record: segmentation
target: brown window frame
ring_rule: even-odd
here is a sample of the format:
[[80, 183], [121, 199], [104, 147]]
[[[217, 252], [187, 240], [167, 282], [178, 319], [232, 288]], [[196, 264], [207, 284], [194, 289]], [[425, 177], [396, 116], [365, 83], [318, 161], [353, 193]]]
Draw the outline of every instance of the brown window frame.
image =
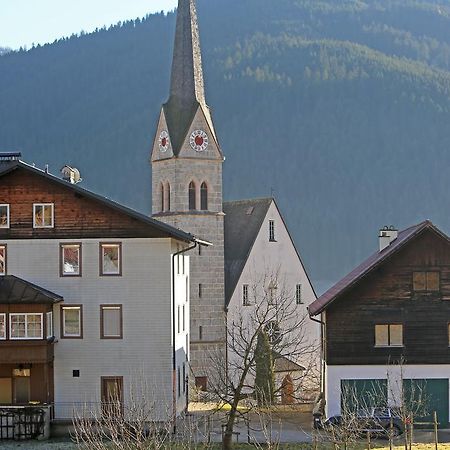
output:
[[[99, 276], [104, 277], [118, 277], [122, 276], [123, 259], [122, 242], [100, 242], [99, 245]], [[108, 274], [103, 273], [103, 247], [106, 246], [118, 246], [119, 248], [119, 271], [118, 273], [114, 273]]]
[[[83, 313], [83, 305], [81, 304], [66, 304], [60, 306], [60, 338], [63, 339], [83, 339], [84, 334]], [[80, 310], [80, 335], [78, 336], [66, 336], [64, 333], [64, 309], [66, 308], [79, 308]]]
[[[405, 327], [403, 323], [397, 322], [393, 322], [395, 323], [376, 323], [374, 326], [374, 347], [377, 348], [404, 348], [405, 346], [404, 340], [405, 336]], [[387, 326], [388, 328], [388, 344], [386, 345], [377, 345], [376, 340], [376, 327], [378, 326]], [[391, 344], [391, 332], [390, 327], [392, 326], [401, 326], [402, 328], [402, 343], [401, 345], [395, 344], [396, 345]]]
[[[100, 338], [104, 340], [118, 340], [123, 339], [123, 305], [121, 304], [104, 304], [100, 305]], [[119, 308], [120, 312], [120, 335], [118, 336], [105, 336], [104, 333], [104, 309], [106, 308]]]
[[6, 207], [7, 209], [7, 221], [6, 225], [1, 225], [0, 223], [0, 229], [10, 229], [11, 222], [10, 219], [10, 204], [5, 203], [1, 203], [3, 204], [0, 204], [0, 207]]
[[[437, 293], [441, 292], [441, 272], [438, 270], [421, 270], [423, 271], [418, 270], [420, 271], [415, 271], [413, 272], [412, 287], [412, 291], [415, 293]], [[430, 273], [437, 274], [439, 278], [438, 283], [439, 285], [437, 290], [434, 290], [428, 289], [428, 274], [432, 274]], [[425, 289], [415, 289], [415, 283], [414, 279], [416, 274], [425, 274]]]
[[4, 248], [4, 272], [2, 273], [0, 273], [0, 276], [4, 276], [7, 275], [7, 267], [8, 269], [7, 262], [7, 255], [8, 251], [7, 248], [7, 244], [2, 244], [4, 243], [0, 244], [0, 248]]
[[102, 416], [109, 413], [106, 408], [108, 407], [108, 403], [106, 401], [106, 397], [105, 393], [106, 387], [105, 381], [118, 381], [120, 392], [120, 407], [121, 405], [120, 415], [123, 415], [124, 409], [124, 382], [123, 376], [101, 376], [101, 402]]
[[[82, 277], [82, 243], [80, 242], [69, 242], [65, 243], [60, 243], [60, 277], [63, 278], [73, 278]], [[64, 247], [68, 247], [71, 246], [78, 246], [79, 248], [79, 273], [77, 274], [70, 274], [64, 273], [64, 269], [63, 268], [64, 262], [63, 251]]]

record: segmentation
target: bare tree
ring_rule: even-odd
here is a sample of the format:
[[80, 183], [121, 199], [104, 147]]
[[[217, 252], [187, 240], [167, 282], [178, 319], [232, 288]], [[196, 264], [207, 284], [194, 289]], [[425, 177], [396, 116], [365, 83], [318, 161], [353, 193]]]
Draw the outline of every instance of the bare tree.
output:
[[[211, 354], [209, 360], [210, 369], [208, 375], [209, 389], [218, 401], [229, 405], [229, 409], [226, 413], [222, 443], [224, 450], [231, 449], [234, 429], [237, 420], [247, 415], [257, 407], [254, 401], [255, 395], [256, 360], [258, 339], [263, 332], [268, 334], [274, 358], [282, 359], [302, 365], [302, 371], [291, 372], [291, 378], [298, 388], [291, 394], [298, 398], [304, 390], [317, 390], [312, 375], [317, 366], [318, 344], [308, 333], [309, 318], [306, 312], [301, 313], [293, 292], [286, 288], [278, 273], [263, 275], [249, 287], [249, 305], [229, 312], [227, 331], [227, 351], [228, 360], [224, 361], [225, 355], [219, 353]], [[274, 396], [279, 395], [283, 385], [275, 386]], [[246, 408], [239, 408], [244, 399]], [[222, 370], [227, 361], [228, 370]]]

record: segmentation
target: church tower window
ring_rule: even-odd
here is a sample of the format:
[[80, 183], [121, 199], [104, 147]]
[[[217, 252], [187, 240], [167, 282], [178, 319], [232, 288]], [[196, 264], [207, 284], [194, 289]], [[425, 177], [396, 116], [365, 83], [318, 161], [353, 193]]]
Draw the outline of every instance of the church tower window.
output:
[[165, 192], [164, 185], [162, 182], [160, 186], [161, 202], [161, 209], [160, 207], [161, 212], [164, 212], [165, 196]]
[[192, 181], [189, 185], [189, 210], [195, 210], [196, 208], [196, 187], [194, 182]]
[[167, 183], [166, 188], [166, 194], [165, 209], [166, 211], [170, 211], [171, 209], [171, 190], [170, 183]]
[[208, 188], [206, 183], [204, 181], [201, 186], [200, 192], [201, 204], [201, 210], [208, 210]]

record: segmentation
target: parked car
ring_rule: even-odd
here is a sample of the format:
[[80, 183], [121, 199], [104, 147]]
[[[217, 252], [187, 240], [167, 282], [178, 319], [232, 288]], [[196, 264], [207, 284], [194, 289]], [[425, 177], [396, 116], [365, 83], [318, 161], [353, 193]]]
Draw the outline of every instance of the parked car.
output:
[[[351, 420], [356, 422], [354, 424], [355, 431], [361, 434], [365, 434], [369, 433], [372, 435], [382, 437], [389, 437], [390, 430], [392, 422], [392, 434], [394, 438], [404, 433], [404, 427], [401, 419], [396, 416], [394, 411], [390, 408], [382, 408], [376, 407], [371, 409], [368, 411], [358, 411]], [[334, 427], [346, 426], [347, 422], [346, 418], [340, 415], [329, 417], [325, 422], [319, 423], [314, 421], [314, 428], [319, 429], [330, 430]]]

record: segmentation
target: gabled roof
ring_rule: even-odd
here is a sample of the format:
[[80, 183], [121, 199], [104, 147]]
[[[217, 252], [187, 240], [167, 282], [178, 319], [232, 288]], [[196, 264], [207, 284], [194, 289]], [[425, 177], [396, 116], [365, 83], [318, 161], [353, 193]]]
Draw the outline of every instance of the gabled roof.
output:
[[48, 290], [12, 275], [8, 275], [0, 277], [0, 304], [53, 304], [63, 301], [63, 297]]
[[274, 366], [274, 373], [293, 372], [301, 372], [306, 370], [306, 368], [296, 363], [290, 359], [275, 352], [274, 352], [273, 356]]
[[124, 214], [148, 226], [153, 227], [154, 230], [158, 230], [163, 236], [177, 239], [186, 242], [195, 242], [199, 240], [196, 237], [179, 229], [163, 223], [152, 218], [142, 214], [100, 195], [94, 193], [75, 184], [73, 184], [44, 171], [19, 160], [12, 161], [0, 161], [0, 177], [19, 169], [22, 169], [45, 178], [79, 194], [85, 197], [95, 201]]
[[225, 289], [226, 305], [228, 305], [254, 244], [270, 206], [274, 198], [263, 198], [261, 199], [255, 199], [224, 202], [223, 210], [225, 214], [224, 237], [225, 245]]
[[439, 229], [428, 220], [399, 232], [397, 239], [392, 242], [389, 246], [382, 251], [378, 251], [371, 256], [346, 276], [314, 302], [308, 308], [310, 316], [315, 316], [321, 313], [336, 299], [358, 283], [374, 270], [384, 263], [401, 249], [408, 243], [426, 230], [432, 230], [449, 242], [449, 237], [439, 230]]

